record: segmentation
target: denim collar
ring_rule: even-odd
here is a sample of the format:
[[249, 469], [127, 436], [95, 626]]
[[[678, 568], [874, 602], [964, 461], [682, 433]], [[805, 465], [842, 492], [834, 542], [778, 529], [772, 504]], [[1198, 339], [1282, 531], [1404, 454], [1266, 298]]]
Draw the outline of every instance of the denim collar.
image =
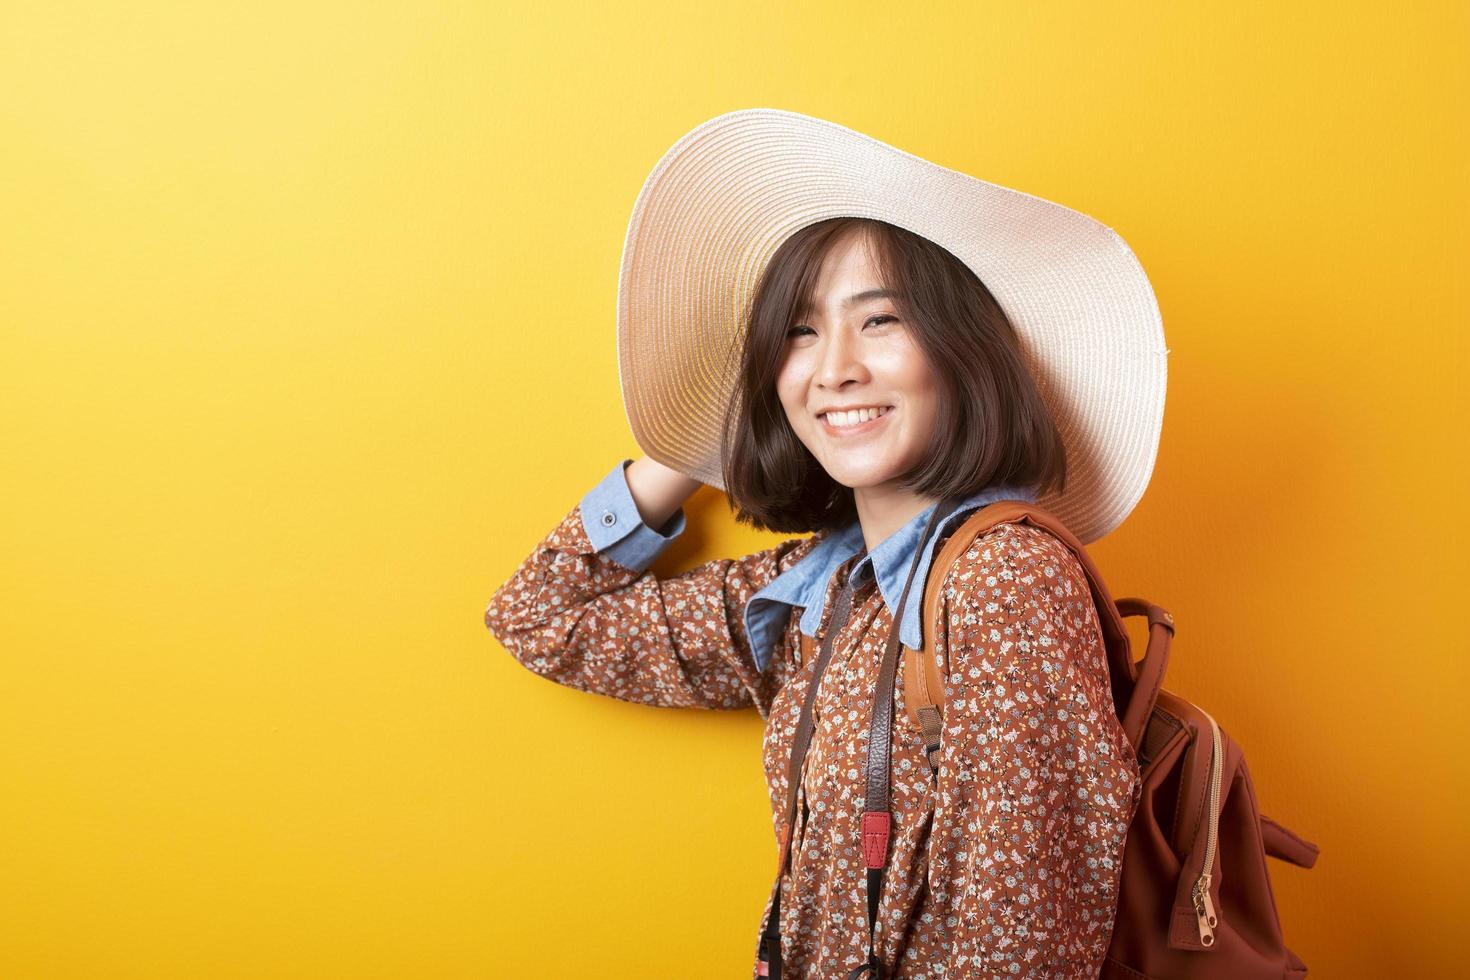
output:
[[[830, 582], [839, 566], [864, 548], [860, 523], [853, 521], [843, 527], [816, 535], [820, 539], [799, 562], [785, 571], [748, 599], [742, 614], [758, 670], [764, 673], [789, 615], [801, 608], [799, 629], [814, 638], [821, 622]], [[874, 577], [891, 616], [895, 613], [916, 545], [936, 505], [930, 505], [876, 546], [850, 569], [849, 582], [856, 589]], [[921, 556], [899, 630], [901, 643], [915, 650], [922, 647], [922, 596], [936, 543], [949, 527], [979, 507], [1000, 500], [1017, 499], [1035, 503], [1037, 498], [1030, 488], [1012, 485], [990, 487], [966, 498], [944, 518], [929, 539]]]

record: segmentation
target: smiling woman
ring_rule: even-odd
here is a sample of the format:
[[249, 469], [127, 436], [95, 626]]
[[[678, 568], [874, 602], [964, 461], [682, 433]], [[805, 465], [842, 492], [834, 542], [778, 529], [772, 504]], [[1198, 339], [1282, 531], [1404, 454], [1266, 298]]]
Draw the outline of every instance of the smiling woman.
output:
[[[1117, 871], [1139, 790], [1138, 768], [1111, 701], [1107, 661], [1085, 574], [1063, 544], [1037, 527], [1004, 524], [979, 538], [945, 574], [945, 616], [934, 643], [957, 688], [935, 780], [930, 783], [919, 732], [900, 724], [892, 729], [892, 844], [884, 853], [885, 883], [877, 884], [860, 859], [868, 737], [886, 644], [895, 632], [914, 650], [931, 627], [898, 597], [912, 562], [921, 592], [933, 554], [919, 533], [941, 497], [959, 502], [937, 525], [936, 541], [976, 508], [1003, 499], [1035, 500], [1037, 487], [1064, 479], [1062, 441], [1022, 361], [1013, 329], [978, 277], [932, 242], [881, 221], [839, 217], [799, 230], [776, 251], [757, 287], [740, 373], [747, 407], [731, 419], [725, 487], [742, 520], [768, 527], [817, 532], [735, 560], [719, 559], [664, 579], [646, 568], [686, 527], [681, 503], [699, 484], [648, 457], [614, 466], [495, 594], [484, 622], [526, 668], [565, 686], [646, 704], [711, 708], [755, 706], [767, 721], [763, 752], [778, 840], [795, 803], [788, 867], [765, 910], [760, 969], [786, 980], [840, 976], [870, 962], [877, 978], [885, 962], [911, 975], [981, 976], [1027, 961], [1034, 977], [1097, 976], [1116, 899]], [[828, 641], [830, 661], [802, 657], [802, 635]], [[864, 877], [886, 914], [869, 922], [860, 899]], [[806, 741], [800, 735], [804, 710], [823, 720]], [[1082, 785], [1106, 789], [1084, 806], [1075, 800]]]
[[[810, 225], [794, 233], [776, 250], [756, 286], [742, 352], [738, 397], [729, 404], [724, 430], [731, 435], [723, 451], [725, 488], [738, 520], [760, 529], [791, 532], [836, 528], [859, 519], [868, 545], [876, 544], [928, 503], [949, 496], [962, 498], [997, 483], [1030, 486], [1039, 494], [1066, 487], [1066, 460], [1062, 439], [1022, 357], [1015, 330], [986, 286], [967, 266], [934, 242], [882, 220], [840, 216]], [[866, 414], [828, 418], [828, 413], [862, 411]]]
[[[1137, 761], [1116, 709], [1107, 653], [1085, 571], [1064, 540], [1020, 520], [998, 522], [945, 561], [936, 615], [919, 611], [938, 545], [980, 507], [1050, 495], [1077, 512], [1085, 541], [1111, 529], [1157, 433], [1152, 398], [1163, 367], [1148, 349], [1158, 316], [1136, 262], [1112, 232], [1077, 212], [928, 164], [829, 123], [772, 109], [720, 116], [686, 136], [658, 164], [634, 207], [620, 280], [619, 363], [630, 423], [649, 456], [615, 464], [529, 555], [486, 607], [484, 623], [526, 669], [568, 687], [645, 704], [722, 709], [754, 707], [766, 721], [762, 753], [779, 858], [775, 886], [761, 916], [753, 974], [775, 980], [1098, 976], [1112, 935], [1124, 848], [1142, 786]], [[686, 526], [681, 502], [702, 482], [724, 488], [737, 521], [795, 535], [742, 558], [717, 558], [669, 577], [647, 570]], [[900, 643], [945, 665], [943, 731], [906, 724], [905, 684], [895, 670]], [[1066, 418], [1105, 480], [1067, 491], [1069, 451], [1050, 404], [1027, 365], [1039, 350], [1038, 365], [1091, 397]], [[1107, 506], [1082, 498], [1101, 485]]]

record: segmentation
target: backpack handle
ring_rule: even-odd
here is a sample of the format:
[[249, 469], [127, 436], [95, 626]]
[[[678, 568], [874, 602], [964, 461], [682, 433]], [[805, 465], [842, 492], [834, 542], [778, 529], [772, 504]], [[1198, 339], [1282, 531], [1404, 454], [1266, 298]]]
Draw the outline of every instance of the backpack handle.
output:
[[1173, 616], [1165, 609], [1145, 599], [1125, 596], [1114, 601], [1120, 617], [1146, 616], [1149, 624], [1149, 635], [1145, 655], [1141, 661], [1129, 663], [1134, 682], [1122, 720], [1123, 727], [1135, 749], [1140, 748], [1148, 719], [1156, 701], [1168, 663], [1170, 644], [1175, 631]]

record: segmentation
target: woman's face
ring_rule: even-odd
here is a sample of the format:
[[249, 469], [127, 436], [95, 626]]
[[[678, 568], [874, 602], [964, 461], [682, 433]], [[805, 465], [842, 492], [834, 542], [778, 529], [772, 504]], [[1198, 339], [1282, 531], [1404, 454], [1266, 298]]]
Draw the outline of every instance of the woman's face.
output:
[[892, 303], [882, 296], [865, 295], [881, 291], [882, 283], [859, 231], [835, 243], [820, 268], [814, 301], [816, 306], [790, 328], [777, 381], [778, 395], [794, 432], [834, 480], [854, 490], [874, 490], [899, 479], [919, 463], [930, 447], [938, 413], [939, 380]]

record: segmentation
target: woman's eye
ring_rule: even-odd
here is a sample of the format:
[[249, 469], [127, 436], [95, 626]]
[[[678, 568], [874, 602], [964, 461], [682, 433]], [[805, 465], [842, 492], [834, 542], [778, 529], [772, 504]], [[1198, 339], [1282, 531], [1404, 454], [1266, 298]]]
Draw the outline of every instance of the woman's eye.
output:
[[[889, 315], [875, 315], [863, 323], [865, 327], [869, 325], [891, 322], [896, 322], [896, 318]], [[802, 331], [809, 333], [816, 333], [810, 327], [803, 325], [797, 325], [788, 330], [787, 338], [800, 336]]]

